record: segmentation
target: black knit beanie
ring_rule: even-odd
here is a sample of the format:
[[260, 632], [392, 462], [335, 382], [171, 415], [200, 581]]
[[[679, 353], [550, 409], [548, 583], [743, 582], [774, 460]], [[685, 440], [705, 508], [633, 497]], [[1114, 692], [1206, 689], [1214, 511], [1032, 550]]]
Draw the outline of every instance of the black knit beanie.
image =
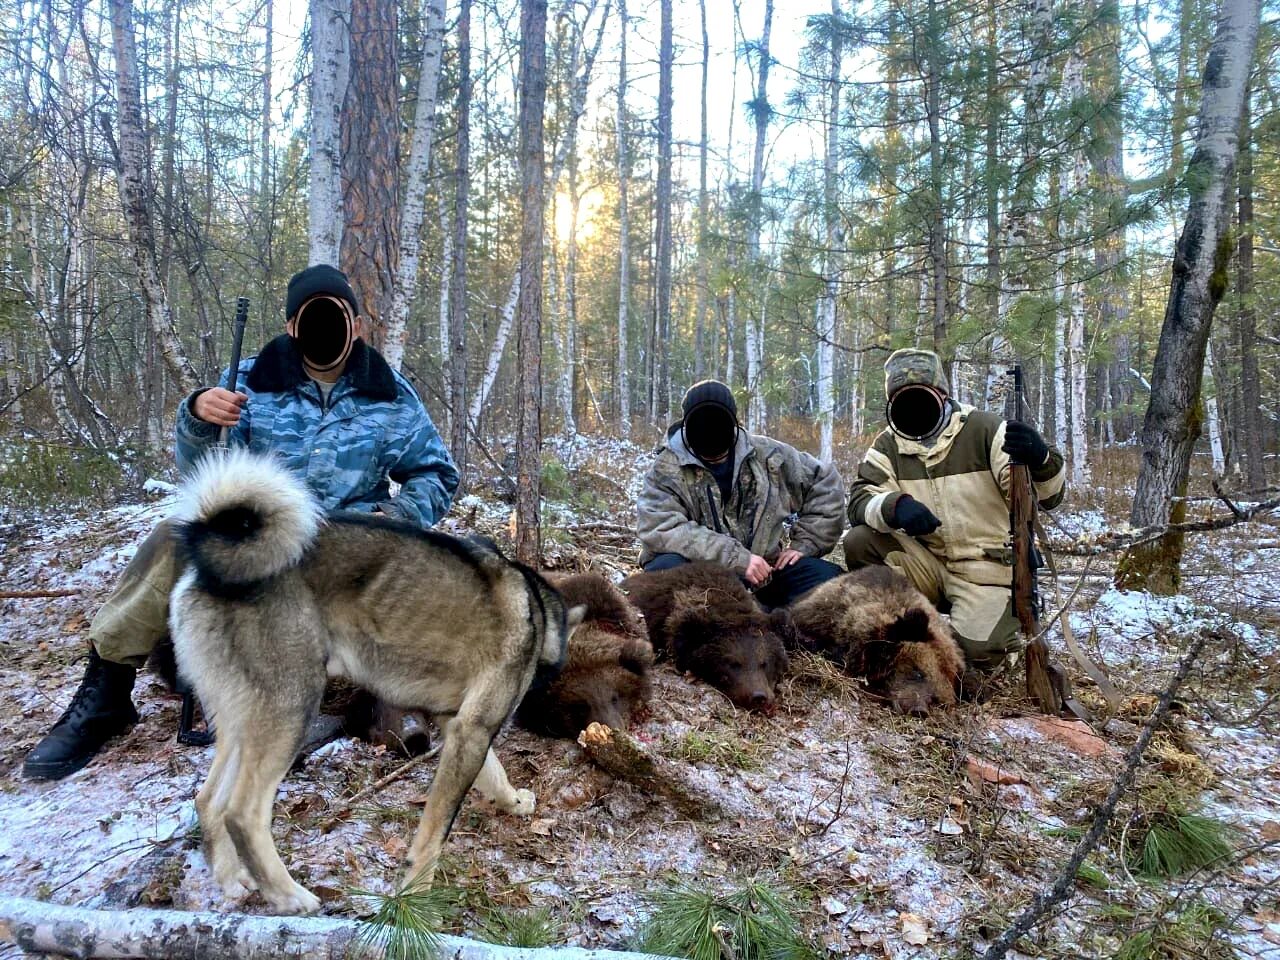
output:
[[335, 267], [327, 264], [315, 264], [293, 275], [288, 284], [286, 298], [286, 318], [293, 317], [306, 300], [315, 295], [328, 295], [342, 299], [349, 303], [354, 314], [358, 316], [360, 312], [358, 301], [346, 275]]
[[691, 386], [687, 391], [682, 402], [683, 417], [682, 434], [685, 444], [694, 455], [703, 460], [718, 460], [734, 446], [738, 428], [736, 402], [728, 386], [716, 380], [705, 380]]

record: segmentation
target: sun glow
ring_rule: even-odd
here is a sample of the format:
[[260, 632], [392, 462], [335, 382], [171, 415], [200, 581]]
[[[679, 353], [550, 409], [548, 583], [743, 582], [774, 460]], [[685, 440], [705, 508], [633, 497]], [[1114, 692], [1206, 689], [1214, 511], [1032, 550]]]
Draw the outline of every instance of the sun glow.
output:
[[[594, 237], [598, 229], [597, 216], [601, 211], [605, 198], [601, 190], [593, 187], [582, 192], [579, 197], [576, 236], [577, 242], [581, 244], [590, 240]], [[553, 220], [556, 239], [560, 243], [565, 243], [574, 232], [571, 198], [567, 190], [561, 189], [555, 194]]]

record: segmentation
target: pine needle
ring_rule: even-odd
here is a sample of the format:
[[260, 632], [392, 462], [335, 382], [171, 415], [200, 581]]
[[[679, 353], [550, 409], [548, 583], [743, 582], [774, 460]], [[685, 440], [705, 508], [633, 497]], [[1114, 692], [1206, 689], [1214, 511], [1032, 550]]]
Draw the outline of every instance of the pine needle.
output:
[[1157, 813], [1146, 817], [1146, 833], [1132, 843], [1135, 848], [1140, 846], [1140, 874], [1150, 877], [1169, 877], [1178, 876], [1225, 859], [1232, 853], [1233, 828], [1225, 822], [1201, 815], [1187, 814]]
[[722, 896], [684, 883], [678, 883], [647, 896], [654, 912], [640, 933], [640, 948], [647, 952], [696, 960], [811, 960], [815, 952], [801, 934], [793, 906], [786, 896], [767, 884], [753, 880], [740, 890]]
[[439, 932], [457, 902], [457, 892], [448, 887], [411, 886], [390, 895], [354, 890], [351, 896], [365, 899], [374, 909], [373, 917], [363, 923], [355, 942], [358, 956], [360, 950], [373, 953], [381, 951], [386, 960], [433, 960], [441, 955]]
[[478, 928], [480, 938], [489, 942], [523, 948], [538, 948], [552, 945], [560, 939], [560, 926], [553, 918], [550, 910], [544, 907], [521, 910], [506, 909], [496, 906], [481, 919]]

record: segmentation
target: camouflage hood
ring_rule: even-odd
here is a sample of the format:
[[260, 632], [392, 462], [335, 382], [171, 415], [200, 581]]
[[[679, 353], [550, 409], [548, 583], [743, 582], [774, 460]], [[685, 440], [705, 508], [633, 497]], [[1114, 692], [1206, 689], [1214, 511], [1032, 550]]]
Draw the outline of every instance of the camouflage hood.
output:
[[753, 553], [772, 561], [783, 546], [784, 535], [790, 525], [790, 547], [807, 556], [821, 557], [833, 548], [843, 529], [843, 488], [836, 469], [782, 442], [739, 430], [734, 450], [735, 480], [729, 502], [724, 502], [712, 472], [686, 446], [677, 423], [651, 465], [637, 506], [638, 533], [643, 546], [642, 564], [661, 553], [677, 553], [691, 560], [711, 560], [743, 573]]

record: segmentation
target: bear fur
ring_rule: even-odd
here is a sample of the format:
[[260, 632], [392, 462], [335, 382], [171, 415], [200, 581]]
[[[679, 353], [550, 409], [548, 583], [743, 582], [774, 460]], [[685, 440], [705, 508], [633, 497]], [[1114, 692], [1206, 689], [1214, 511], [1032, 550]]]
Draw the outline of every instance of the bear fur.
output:
[[587, 609], [583, 621], [570, 638], [563, 667], [555, 678], [531, 688], [517, 709], [515, 719], [522, 727], [547, 736], [573, 739], [592, 722], [602, 723], [614, 729], [625, 730], [634, 712], [649, 700], [651, 689], [649, 670], [655, 658], [643, 620], [615, 585], [596, 573], [565, 575], [547, 574], [549, 582], [562, 594], [569, 607], [584, 605]]
[[777, 685], [789, 665], [785, 645], [796, 638], [787, 610], [765, 613], [735, 573], [718, 563], [694, 562], [666, 570], [636, 574], [624, 581], [621, 587], [645, 617], [656, 650], [672, 657], [678, 670], [688, 671], [726, 694], [736, 706], [769, 712], [775, 706]]
[[865, 678], [869, 690], [885, 697], [898, 712], [922, 715], [937, 707], [954, 706], [964, 667], [962, 650], [932, 604], [900, 573], [886, 566], [868, 566], [824, 583], [799, 600], [791, 610], [801, 646], [829, 657], [851, 675]]

